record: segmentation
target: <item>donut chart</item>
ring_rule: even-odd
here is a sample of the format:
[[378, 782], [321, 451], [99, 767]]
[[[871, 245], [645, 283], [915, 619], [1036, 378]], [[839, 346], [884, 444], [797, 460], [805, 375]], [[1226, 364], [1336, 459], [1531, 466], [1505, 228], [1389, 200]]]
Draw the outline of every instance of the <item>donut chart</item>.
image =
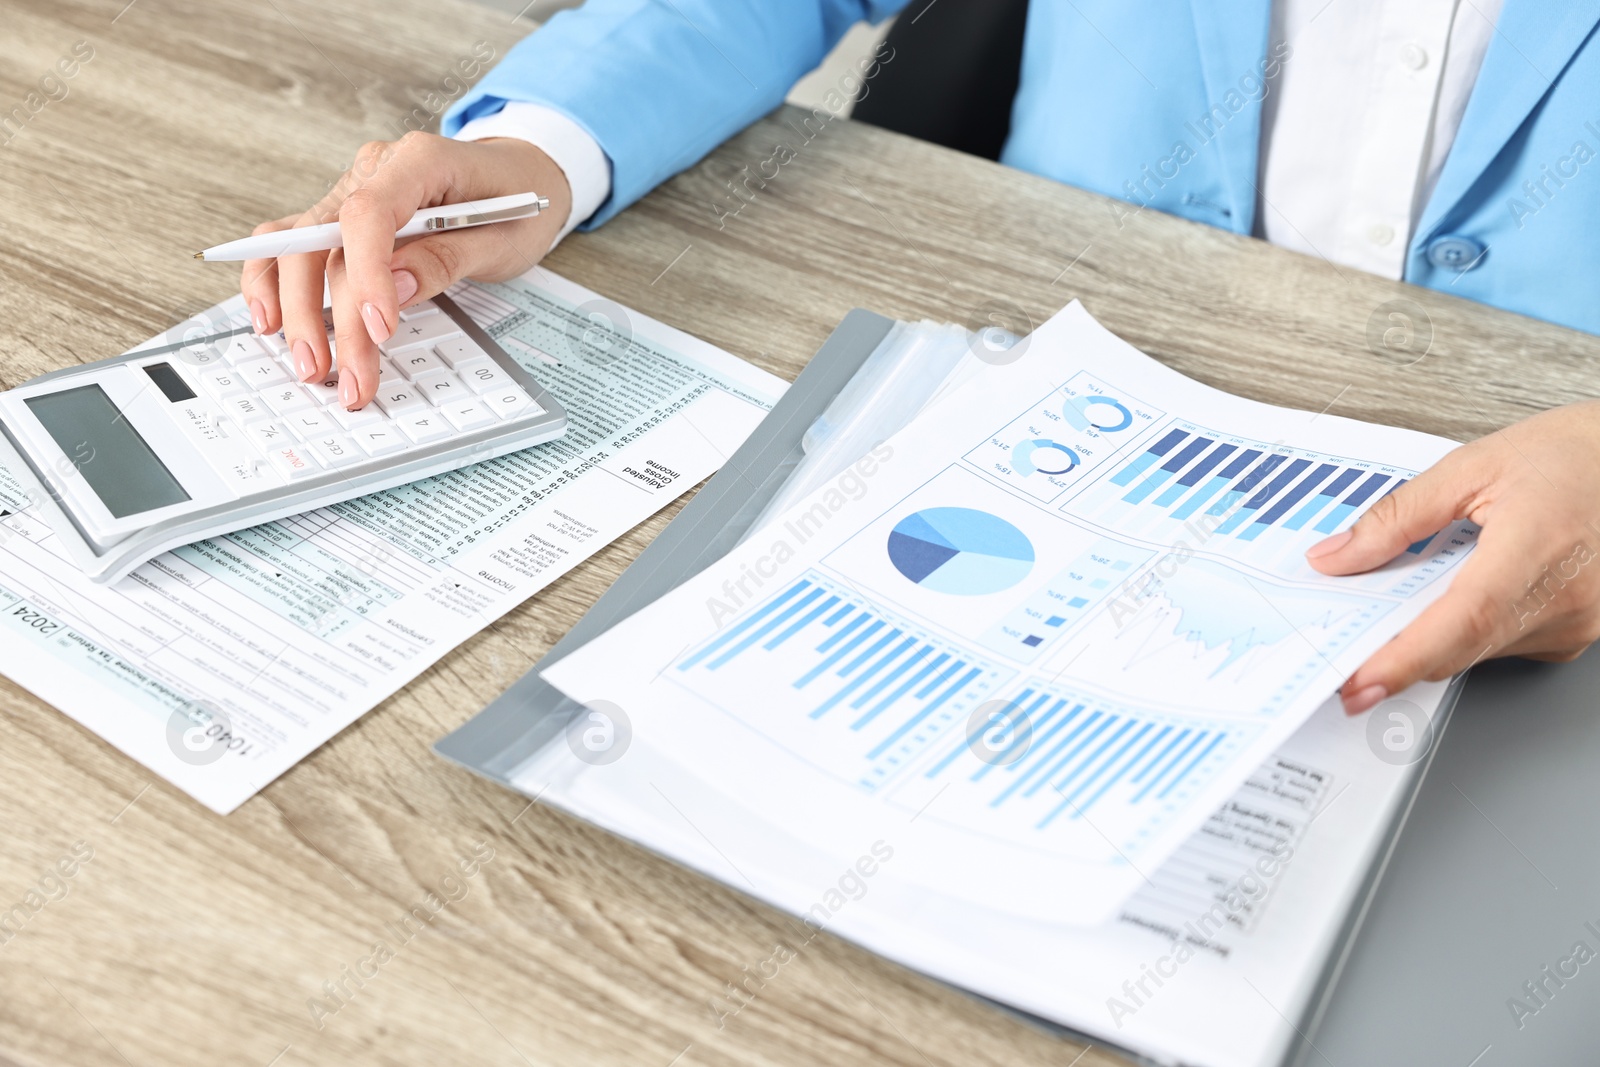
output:
[[1050, 475], [1066, 474], [1079, 464], [1074, 450], [1067, 446], [1046, 438], [1039, 438], [1020, 442], [1012, 450], [1011, 466], [1024, 476], [1039, 473]]
[[[1133, 416], [1130, 410], [1118, 400], [1098, 394], [1085, 394], [1070, 398], [1063, 404], [1062, 413], [1067, 423], [1076, 429], [1082, 430], [1092, 428], [1101, 432], [1112, 433], [1126, 429], [1133, 424]], [[1114, 421], [1099, 421], [1110, 417], [1113, 411], [1117, 414]]]
[[900, 520], [888, 535], [886, 548], [891, 563], [903, 577], [930, 591], [959, 596], [978, 596], [1002, 591], [1022, 581], [1031, 570], [1036, 556], [1031, 541], [1016, 526], [988, 512], [958, 507], [936, 507], [915, 512]]

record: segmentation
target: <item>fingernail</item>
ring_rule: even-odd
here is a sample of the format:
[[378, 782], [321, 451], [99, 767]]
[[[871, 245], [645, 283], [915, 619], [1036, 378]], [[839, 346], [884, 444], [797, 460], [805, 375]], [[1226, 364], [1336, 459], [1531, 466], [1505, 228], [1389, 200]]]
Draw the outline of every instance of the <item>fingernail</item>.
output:
[[348, 410], [354, 410], [359, 400], [359, 387], [354, 375], [349, 373], [341, 373], [339, 383], [339, 393], [340, 401]]
[[250, 305], [253, 329], [258, 336], [266, 333], [266, 318], [263, 304], [258, 300], [253, 300]]
[[304, 340], [296, 340], [292, 349], [295, 372], [301, 381], [311, 381], [317, 374], [317, 368], [315, 356], [308, 342]]
[[1307, 549], [1305, 554], [1308, 559], [1316, 559], [1334, 553], [1346, 545], [1353, 538], [1353, 527], [1328, 537]]
[[1381, 684], [1373, 684], [1363, 688], [1352, 694], [1343, 698], [1346, 714], [1353, 716], [1366, 712], [1387, 698], [1389, 694], [1385, 686]]
[[382, 314], [375, 304], [368, 302], [362, 305], [361, 314], [370, 337], [375, 344], [381, 344], [388, 340], [391, 335], [390, 329]]
[[403, 307], [418, 293], [418, 281], [410, 271], [404, 270], [394, 270], [392, 274], [399, 306]]

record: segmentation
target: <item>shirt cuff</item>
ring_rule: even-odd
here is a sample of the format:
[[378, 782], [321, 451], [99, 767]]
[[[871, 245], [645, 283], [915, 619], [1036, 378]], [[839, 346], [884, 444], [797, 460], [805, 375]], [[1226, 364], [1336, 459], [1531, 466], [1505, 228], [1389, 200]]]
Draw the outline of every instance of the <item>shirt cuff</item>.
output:
[[454, 139], [469, 141], [493, 137], [509, 137], [525, 140], [545, 152], [563, 172], [569, 183], [572, 201], [571, 212], [556, 239], [556, 243], [592, 216], [611, 194], [611, 164], [596, 140], [568, 116], [547, 106], [509, 100], [499, 112], [467, 122], [453, 135]]

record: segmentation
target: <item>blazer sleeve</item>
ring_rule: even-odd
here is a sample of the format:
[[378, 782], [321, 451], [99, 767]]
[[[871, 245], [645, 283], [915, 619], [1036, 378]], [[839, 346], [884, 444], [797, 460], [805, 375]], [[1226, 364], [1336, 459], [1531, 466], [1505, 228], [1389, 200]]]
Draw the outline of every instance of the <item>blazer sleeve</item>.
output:
[[798, 79], [813, 69], [851, 26], [864, 19], [876, 22], [902, 9], [910, 0], [589, 0], [581, 8], [561, 12], [520, 43], [443, 117], [442, 132], [449, 136], [468, 121], [499, 112], [509, 100], [540, 104], [566, 115], [593, 137], [612, 165], [611, 195], [582, 228], [596, 227], [671, 176], [693, 164], [728, 137], [776, 107]]

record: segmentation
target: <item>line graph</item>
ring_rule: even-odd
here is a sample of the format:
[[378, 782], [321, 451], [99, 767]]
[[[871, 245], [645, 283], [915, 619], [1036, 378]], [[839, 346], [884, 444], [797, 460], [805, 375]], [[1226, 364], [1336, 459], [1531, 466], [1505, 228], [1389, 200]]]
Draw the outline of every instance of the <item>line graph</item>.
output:
[[1139, 699], [1169, 700], [1174, 692], [1192, 694], [1198, 705], [1233, 713], [1273, 713], [1294, 697], [1350, 643], [1395, 607], [1389, 600], [1254, 579], [1222, 563], [1199, 557], [1182, 560], [1169, 556], [1135, 580], [1059, 651], [1053, 662], [1069, 664], [1073, 678]]

